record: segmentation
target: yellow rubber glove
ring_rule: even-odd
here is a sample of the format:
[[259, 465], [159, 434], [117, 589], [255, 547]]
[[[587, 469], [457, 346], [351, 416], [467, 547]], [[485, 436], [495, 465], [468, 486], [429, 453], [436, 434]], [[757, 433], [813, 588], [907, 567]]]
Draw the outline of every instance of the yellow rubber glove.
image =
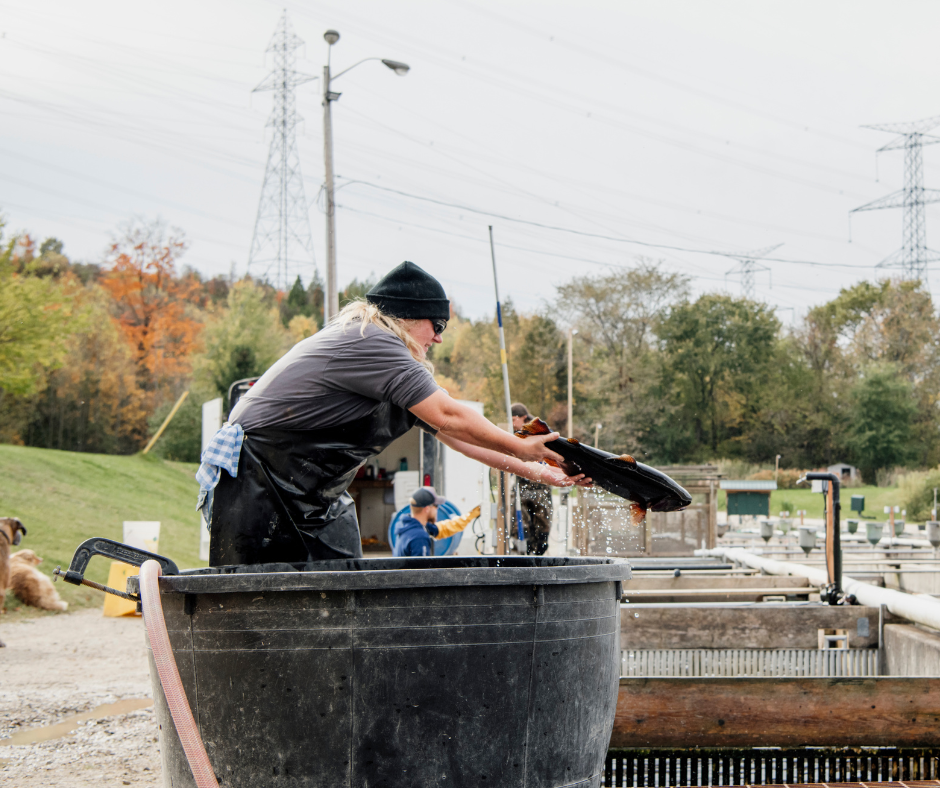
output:
[[435, 523], [438, 529], [438, 534], [433, 538], [436, 540], [441, 540], [449, 537], [463, 530], [475, 519], [480, 516], [480, 505], [477, 505], [466, 514], [459, 517], [446, 520]]

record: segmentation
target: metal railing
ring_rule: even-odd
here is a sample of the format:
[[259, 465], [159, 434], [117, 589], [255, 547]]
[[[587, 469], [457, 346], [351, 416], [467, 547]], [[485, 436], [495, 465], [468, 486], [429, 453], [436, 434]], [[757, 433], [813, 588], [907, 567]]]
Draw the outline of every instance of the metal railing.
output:
[[936, 750], [909, 750], [885, 748], [810, 748], [790, 749], [759, 748], [755, 749], [697, 750], [610, 750], [606, 760], [604, 786], [608, 788], [657, 788], [661, 787], [763, 785], [918, 781], [938, 779], [938, 762], [940, 755]]
[[623, 650], [621, 675], [625, 677], [782, 677], [787, 676], [802, 677], [879, 676], [878, 650], [874, 649], [665, 649], [661, 650]]

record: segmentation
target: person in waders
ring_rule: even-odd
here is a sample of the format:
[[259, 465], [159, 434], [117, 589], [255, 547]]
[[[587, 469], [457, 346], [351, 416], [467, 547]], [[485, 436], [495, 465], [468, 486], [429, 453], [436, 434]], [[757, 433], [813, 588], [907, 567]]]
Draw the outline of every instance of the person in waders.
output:
[[197, 477], [201, 487], [199, 504], [209, 525], [211, 566], [286, 562], [291, 563], [363, 556], [354, 502], [346, 490], [360, 467], [417, 424], [447, 445], [484, 464], [536, 481], [561, 486], [591, 483], [581, 475], [571, 476], [543, 462], [563, 459], [545, 447], [558, 433], [523, 439], [501, 430], [472, 409], [455, 401], [435, 383], [426, 354], [438, 342], [450, 316], [450, 305], [441, 283], [412, 262], [404, 262], [386, 275], [360, 300], [347, 305], [325, 329], [293, 346], [238, 402], [226, 423], [207, 445]]
[[[530, 555], [543, 555], [547, 550], [553, 512], [552, 500], [549, 486], [526, 478], [521, 478], [519, 482], [520, 505], [526, 539], [526, 553]], [[515, 403], [510, 406], [514, 432], [521, 430], [525, 424], [534, 418], [523, 403]]]

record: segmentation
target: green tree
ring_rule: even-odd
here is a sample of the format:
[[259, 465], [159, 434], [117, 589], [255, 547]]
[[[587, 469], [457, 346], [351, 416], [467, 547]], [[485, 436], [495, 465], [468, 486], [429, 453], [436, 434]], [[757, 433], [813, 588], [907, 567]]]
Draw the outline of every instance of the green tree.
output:
[[225, 397], [229, 387], [234, 381], [263, 374], [289, 347], [289, 336], [281, 321], [278, 310], [263, 287], [247, 278], [231, 286], [225, 308], [215, 310], [210, 316], [203, 336], [205, 350], [195, 359], [196, 381]]
[[575, 370], [575, 434], [582, 439], [593, 438], [595, 423], [602, 423], [601, 448], [645, 455], [650, 449], [650, 430], [655, 421], [662, 418], [663, 402], [653, 392], [659, 380], [661, 363], [656, 345], [656, 328], [672, 306], [686, 299], [689, 293], [688, 277], [664, 272], [658, 263], [640, 258], [634, 268], [593, 276], [580, 276], [557, 288], [557, 308], [579, 332], [574, 344]]
[[65, 341], [72, 310], [73, 289], [70, 283], [63, 283], [54, 278], [32, 275], [28, 263], [32, 258], [33, 245], [28, 236], [9, 239], [0, 250], [0, 407], [4, 396], [11, 395], [23, 396], [33, 394], [42, 387], [48, 371], [62, 363], [65, 357]]
[[662, 399], [676, 405], [676, 411], [660, 422], [658, 433], [664, 454], [669, 460], [687, 459], [691, 453], [699, 457], [740, 456], [750, 426], [759, 419], [766, 402], [767, 383], [776, 364], [779, 324], [770, 307], [747, 300], [716, 294], [705, 294], [695, 302], [677, 305], [660, 324], [657, 331], [664, 355], [664, 372], [661, 391]]
[[316, 317], [319, 313], [318, 327], [322, 326], [322, 285], [318, 290], [319, 279], [315, 272], [315, 276], [309, 288], [305, 289], [299, 276], [295, 280], [294, 284], [280, 303], [280, 312], [282, 321], [285, 327], [289, 326], [293, 318], [297, 316], [308, 317]]
[[850, 391], [852, 410], [847, 443], [852, 458], [868, 483], [877, 483], [878, 470], [906, 464], [912, 457], [912, 430], [918, 407], [912, 395], [912, 384], [899, 375], [897, 366], [888, 364], [870, 366]]
[[349, 303], [358, 299], [364, 299], [365, 295], [378, 281], [373, 273], [361, 281], [357, 278], [354, 278], [339, 295], [339, 307], [341, 309]]
[[909, 382], [916, 411], [910, 444], [912, 461], [928, 466], [940, 463], [940, 442], [935, 440], [940, 424], [939, 400], [940, 386], [940, 322], [933, 307], [929, 291], [918, 282], [895, 282], [884, 280], [876, 283], [861, 282], [842, 290], [835, 299], [810, 311], [795, 338], [812, 373], [812, 388], [803, 395], [814, 421], [827, 428], [818, 432], [817, 447], [830, 446], [826, 460], [848, 449], [849, 399], [841, 394], [854, 386], [870, 365], [893, 364], [899, 377]]
[[[177, 411], [173, 419], [152, 449], [152, 453], [167, 460], [186, 462], [198, 462], [201, 454], [202, 409], [201, 403], [212, 397], [193, 392], [183, 403]], [[154, 435], [176, 403], [167, 401], [151, 415], [148, 421], [150, 435]]]
[[307, 288], [307, 293], [308, 301], [311, 307], [311, 312], [310, 316], [315, 320], [317, 329], [323, 329], [325, 313], [324, 309], [325, 303], [325, 287], [318, 270], [315, 270], [311, 281]]

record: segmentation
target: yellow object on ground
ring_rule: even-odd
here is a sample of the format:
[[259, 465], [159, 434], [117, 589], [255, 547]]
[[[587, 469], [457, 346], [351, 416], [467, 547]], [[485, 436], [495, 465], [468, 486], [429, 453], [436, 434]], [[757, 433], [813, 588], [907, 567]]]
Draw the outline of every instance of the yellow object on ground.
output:
[[[136, 611], [136, 603], [123, 599], [112, 594], [105, 594], [103, 613], [104, 617], [140, 616]], [[107, 586], [125, 592], [127, 578], [138, 575], [140, 568], [118, 561], [112, 561], [109, 572]]]
[[479, 504], [466, 514], [459, 517], [446, 520], [435, 523], [438, 529], [438, 534], [433, 538], [439, 540], [445, 539], [463, 530], [476, 518], [480, 516], [480, 506]]

